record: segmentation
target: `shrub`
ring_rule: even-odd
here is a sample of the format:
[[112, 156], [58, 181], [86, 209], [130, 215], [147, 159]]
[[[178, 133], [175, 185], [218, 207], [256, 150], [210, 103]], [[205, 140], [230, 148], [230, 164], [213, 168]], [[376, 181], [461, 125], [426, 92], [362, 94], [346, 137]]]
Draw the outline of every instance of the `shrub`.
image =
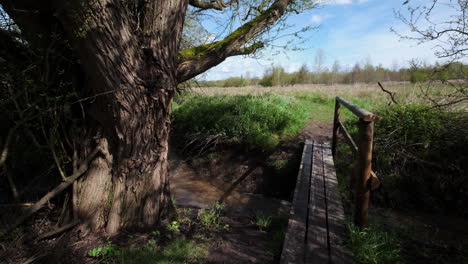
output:
[[428, 111], [425, 106], [418, 105], [395, 106], [378, 113], [382, 120], [376, 123], [374, 143], [374, 168], [382, 179], [382, 188], [376, 193], [378, 201], [393, 206], [417, 207], [431, 210], [442, 209], [447, 212], [467, 214], [465, 206], [468, 202], [468, 180], [466, 176], [468, 160], [468, 116], [466, 112], [456, 112], [444, 110], [436, 110]]
[[230, 77], [224, 81], [224, 87], [243, 87], [247, 85], [247, 80], [242, 77]]
[[308, 117], [305, 109], [294, 98], [268, 94], [260, 96], [247, 95], [225, 96], [195, 96], [188, 98], [174, 109], [172, 113], [173, 127], [173, 138], [175, 142], [186, 149], [199, 150], [221, 143], [238, 144], [262, 150], [271, 150], [278, 144], [280, 136], [294, 134], [304, 127], [304, 122]]
[[178, 263], [202, 263], [208, 254], [208, 249], [206, 244], [197, 243], [193, 240], [190, 240], [183, 238], [177, 238], [169, 242], [164, 248], [160, 248], [156, 240], [149, 240], [146, 246], [139, 248], [132, 248], [124, 247], [109, 241], [107, 244], [101, 247], [94, 248], [88, 251], [88, 256], [99, 260], [100, 263], [115, 263], [130, 264], [134, 263], [143, 264], [155, 264]]
[[428, 79], [427, 73], [426, 73], [422, 70], [417, 70], [412, 73], [410, 79], [411, 83], [417, 83], [426, 82]]

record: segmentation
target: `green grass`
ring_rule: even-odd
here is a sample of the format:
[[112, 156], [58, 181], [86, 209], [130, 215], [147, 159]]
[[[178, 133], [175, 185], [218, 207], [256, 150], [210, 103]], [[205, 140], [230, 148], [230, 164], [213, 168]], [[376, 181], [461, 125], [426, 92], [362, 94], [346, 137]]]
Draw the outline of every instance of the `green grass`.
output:
[[294, 134], [301, 130], [310, 114], [299, 101], [293, 97], [270, 94], [260, 96], [244, 95], [228, 96], [224, 95], [208, 96], [192, 96], [187, 98], [179, 104], [174, 106], [172, 113], [173, 131], [173, 137], [179, 144], [197, 149], [205, 147], [211, 144], [224, 143], [232, 143], [262, 150], [270, 150], [277, 146], [281, 137]]
[[[178, 103], [174, 104], [172, 114], [172, 135], [175, 143], [187, 150], [202, 150], [221, 143], [236, 144], [265, 151], [274, 149], [282, 138], [294, 135], [304, 128], [306, 121], [310, 119], [321, 122], [332, 122], [335, 104], [335, 98], [322, 93], [298, 92], [291, 92], [286, 95], [281, 95], [269, 93], [261, 95], [216, 95], [212, 96], [190, 95], [177, 99]], [[367, 98], [350, 98], [350, 101], [368, 110], [374, 109], [374, 102]], [[345, 119], [352, 119], [356, 117], [350, 112], [343, 108], [341, 116]]]
[[223, 207], [223, 205], [218, 202], [216, 202], [213, 204], [208, 208], [201, 209], [198, 214], [198, 219], [200, 223], [202, 230], [209, 235], [219, 231], [224, 228], [228, 228], [228, 226], [223, 226], [221, 222], [221, 215]]
[[272, 222], [272, 216], [268, 214], [261, 211], [257, 211], [255, 215], [255, 223], [259, 228], [261, 230], [265, 230], [269, 228], [271, 226]]
[[357, 263], [368, 264], [392, 264], [401, 263], [400, 248], [396, 234], [382, 230], [380, 227], [374, 226], [361, 230], [352, 224], [348, 224], [348, 228], [350, 236], [349, 243], [351, 249], [352, 249], [354, 261]]
[[198, 241], [190, 240], [183, 238], [177, 238], [168, 243], [165, 247], [160, 247], [155, 240], [149, 240], [146, 246], [139, 248], [128, 248], [109, 242], [104, 246], [95, 248], [88, 251], [88, 256], [101, 260], [100, 263], [142, 264], [166, 264], [198, 263], [202, 262], [204, 258], [208, 255], [208, 249], [207, 245]]
[[[299, 92], [290, 92], [289, 95], [299, 100], [306, 110], [309, 115], [310, 119], [320, 122], [328, 123], [333, 121], [335, 105], [335, 96], [328, 95], [323, 93]], [[369, 111], [373, 111], [379, 103], [374, 101], [369, 98], [363, 98], [352, 97], [348, 98], [343, 98], [359, 106], [360, 107]], [[357, 120], [355, 116], [348, 110], [345, 107], [341, 107], [341, 117], [344, 119], [353, 119]]]

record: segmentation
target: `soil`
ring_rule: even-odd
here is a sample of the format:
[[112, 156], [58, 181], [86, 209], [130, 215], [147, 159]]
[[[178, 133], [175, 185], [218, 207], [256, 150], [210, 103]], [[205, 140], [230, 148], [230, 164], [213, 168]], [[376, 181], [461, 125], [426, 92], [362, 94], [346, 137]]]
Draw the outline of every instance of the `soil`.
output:
[[216, 237], [212, 243], [212, 246], [207, 263], [275, 263], [275, 255], [271, 252], [270, 237], [267, 232], [260, 231], [258, 227], [253, 224], [249, 218], [243, 217], [235, 217], [231, 216], [226, 222], [230, 226], [228, 230]]
[[312, 121], [308, 121], [307, 126], [301, 133], [303, 139], [313, 139], [318, 141], [322, 143], [327, 142], [331, 142], [332, 136], [333, 123], [325, 123]]

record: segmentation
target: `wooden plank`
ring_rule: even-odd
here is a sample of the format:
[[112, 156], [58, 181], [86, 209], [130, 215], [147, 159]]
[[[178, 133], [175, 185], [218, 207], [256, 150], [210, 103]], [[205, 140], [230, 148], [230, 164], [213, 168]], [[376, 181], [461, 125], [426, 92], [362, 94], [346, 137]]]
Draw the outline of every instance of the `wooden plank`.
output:
[[332, 150], [328, 144], [324, 144], [323, 153], [323, 162], [325, 179], [327, 208], [328, 226], [328, 233], [330, 249], [330, 263], [352, 263], [352, 257], [350, 252], [344, 245], [344, 241], [346, 237], [345, 218], [341, 197], [339, 193], [339, 189], [332, 154]]
[[379, 119], [378, 116], [366, 110], [361, 108], [354, 104], [342, 98], [337, 96], [336, 99], [336, 100], [347, 108], [353, 113], [360, 118], [366, 121], [376, 121]]
[[329, 263], [326, 213], [326, 198], [324, 185], [323, 156], [323, 148], [322, 144], [314, 144], [311, 180], [310, 185], [310, 191], [308, 219], [307, 228], [308, 226], [307, 234], [306, 259], [306, 263]]
[[297, 177], [296, 184], [290, 217], [283, 247], [280, 263], [284, 263], [299, 264], [304, 263], [305, 240], [306, 232], [307, 211], [308, 197], [308, 188], [310, 183], [311, 163], [311, 159], [313, 147], [313, 141], [309, 140], [306, 140], [303, 151], [299, 172]]

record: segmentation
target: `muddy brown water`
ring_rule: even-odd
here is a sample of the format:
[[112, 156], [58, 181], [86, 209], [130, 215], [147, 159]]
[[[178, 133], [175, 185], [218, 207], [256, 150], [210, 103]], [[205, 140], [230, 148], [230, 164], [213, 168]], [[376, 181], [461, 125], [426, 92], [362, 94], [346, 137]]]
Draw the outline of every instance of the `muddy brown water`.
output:
[[[169, 156], [170, 166], [170, 186], [172, 194], [177, 206], [181, 207], [198, 208], [206, 208], [220, 200], [225, 206], [226, 212], [237, 215], [251, 216], [259, 211], [276, 215], [282, 215], [286, 216], [289, 214], [290, 204], [289, 202], [265, 196], [261, 194], [257, 194], [246, 192], [241, 189], [241, 185], [234, 184], [241, 177], [233, 178], [230, 182], [226, 182], [222, 179], [214, 179], [200, 176], [199, 172], [189, 165], [188, 162], [175, 153], [171, 151]], [[219, 175], [219, 177], [224, 177], [224, 175]]]

